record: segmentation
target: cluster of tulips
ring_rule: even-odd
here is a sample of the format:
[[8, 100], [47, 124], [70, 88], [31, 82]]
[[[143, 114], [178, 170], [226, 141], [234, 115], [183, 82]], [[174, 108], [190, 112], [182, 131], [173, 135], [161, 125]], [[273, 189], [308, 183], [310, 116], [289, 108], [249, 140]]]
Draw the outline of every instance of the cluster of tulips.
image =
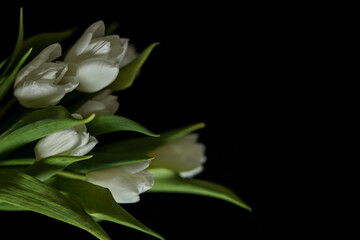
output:
[[[203, 122], [159, 134], [153, 133], [141, 125], [127, 118], [117, 115], [119, 104], [116, 93], [131, 86], [141, 67], [157, 43], [152, 44], [139, 54], [128, 39], [106, 33], [104, 21], [98, 21], [89, 26], [78, 40], [71, 46], [63, 57], [60, 42], [70, 35], [69, 31], [36, 35], [23, 41], [22, 15], [21, 13], [19, 37], [13, 55], [3, 60], [0, 66], [0, 210], [7, 211], [31, 210], [74, 225], [87, 231], [100, 239], [110, 239], [98, 223], [102, 221], [110, 221], [130, 227], [162, 239], [160, 235], [138, 221], [122, 208], [121, 204], [138, 202], [141, 194], [147, 191], [156, 192], [171, 192], [195, 194], [218, 198], [231, 202], [246, 209], [251, 210], [235, 193], [225, 187], [206, 181], [192, 178], [203, 171], [203, 166], [206, 160], [204, 144], [198, 142], [198, 134], [193, 132], [204, 127]], [[134, 131], [145, 136], [122, 140], [124, 139], [103, 143], [96, 138], [109, 132]]]

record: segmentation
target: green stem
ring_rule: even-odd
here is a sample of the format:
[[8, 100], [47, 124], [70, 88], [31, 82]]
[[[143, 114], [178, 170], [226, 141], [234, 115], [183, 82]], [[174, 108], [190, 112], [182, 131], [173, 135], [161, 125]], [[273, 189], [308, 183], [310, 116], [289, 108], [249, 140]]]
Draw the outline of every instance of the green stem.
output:
[[8, 110], [12, 107], [15, 102], [16, 104], [17, 99], [14, 97], [12, 97], [5, 105], [5, 106], [0, 109], [0, 121], [2, 118]]
[[62, 171], [56, 174], [67, 178], [69, 178], [76, 179], [85, 181], [86, 179], [87, 178], [83, 175], [71, 172], [66, 171]]

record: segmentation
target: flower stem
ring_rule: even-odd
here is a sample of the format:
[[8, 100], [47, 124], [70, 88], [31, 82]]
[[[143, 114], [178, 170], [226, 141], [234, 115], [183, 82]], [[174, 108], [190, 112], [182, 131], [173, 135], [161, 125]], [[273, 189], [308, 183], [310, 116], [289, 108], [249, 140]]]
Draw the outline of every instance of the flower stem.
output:
[[0, 119], [2, 119], [6, 112], [11, 108], [14, 103], [16, 103], [17, 99], [14, 97], [12, 97], [5, 105], [5, 106], [0, 109]]
[[71, 172], [65, 171], [61, 171], [63, 172], [60, 172], [56, 175], [58, 175], [68, 178], [76, 179], [85, 181], [86, 179], [87, 178], [83, 175]]

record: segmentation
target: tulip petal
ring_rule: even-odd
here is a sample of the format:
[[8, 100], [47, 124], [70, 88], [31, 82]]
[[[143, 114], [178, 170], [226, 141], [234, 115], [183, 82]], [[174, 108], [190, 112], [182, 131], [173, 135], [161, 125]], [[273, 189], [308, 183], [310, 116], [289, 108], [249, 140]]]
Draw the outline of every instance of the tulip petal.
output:
[[133, 163], [120, 166], [90, 172], [86, 174], [87, 181], [100, 186], [108, 188], [111, 192], [116, 202], [121, 203], [132, 203], [136, 202], [140, 200], [139, 195], [153, 187], [154, 183], [153, 177], [151, 173], [144, 171], [149, 165], [151, 161], [144, 161], [146, 162]]
[[77, 90], [90, 93], [92, 92], [96, 92], [104, 88], [113, 82], [118, 74], [119, 70], [115, 65], [108, 61], [100, 59], [89, 59], [79, 64], [78, 72], [79, 86], [78, 85]]
[[40, 54], [35, 57], [35, 58], [19, 71], [15, 80], [14, 87], [16, 88], [19, 84], [23, 82], [24, 78], [28, 75], [33, 71], [38, 68], [44, 63], [46, 62], [50, 62], [61, 56], [61, 48], [60, 44], [56, 43], [55, 43], [42, 50]]
[[38, 81], [33, 81], [31, 82], [25, 82], [20, 86], [17, 87], [14, 92], [15, 97], [19, 100], [20, 104], [25, 107], [32, 108], [40, 108], [55, 105], [63, 98], [65, 94], [73, 90], [77, 87], [78, 83], [76, 82], [70, 82], [64, 85], [55, 85], [51, 83]]

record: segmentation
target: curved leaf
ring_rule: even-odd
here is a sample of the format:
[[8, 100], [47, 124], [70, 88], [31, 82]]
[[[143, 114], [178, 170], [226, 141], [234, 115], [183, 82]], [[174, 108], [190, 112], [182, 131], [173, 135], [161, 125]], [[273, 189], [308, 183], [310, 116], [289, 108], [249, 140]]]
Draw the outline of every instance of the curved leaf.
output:
[[25, 173], [38, 179], [42, 181], [44, 181], [55, 175], [59, 172], [66, 168], [69, 165], [73, 163], [88, 159], [89, 159], [93, 156], [53, 156], [41, 160], [41, 161], [36, 162], [32, 165], [25, 169]]
[[149, 192], [162, 192], [183, 193], [201, 195], [221, 199], [232, 203], [248, 210], [251, 211], [251, 208], [243, 201], [233, 192], [227, 188], [217, 184], [202, 180], [194, 179], [186, 179], [182, 178], [176, 173], [170, 170], [166, 169], [148, 169], [148, 171], [154, 175], [155, 184], [152, 189], [149, 190]]
[[88, 130], [93, 136], [97, 136], [103, 134], [119, 131], [133, 131], [145, 134], [146, 135], [154, 137], [158, 137], [159, 135], [153, 133], [144, 127], [134, 121], [131, 120], [124, 117], [119, 116], [115, 115], [96, 115], [96, 116], [92, 121], [92, 122], [87, 125], [88, 129]]
[[13, 174], [0, 175], [0, 201], [7, 203], [26, 209], [40, 213], [53, 218], [70, 224], [85, 230], [102, 240], [111, 240], [100, 226], [77, 205], [68, 199], [61, 193], [55, 189], [24, 173], [11, 173]]
[[139, 154], [135, 154], [103, 153], [94, 152], [92, 158], [84, 161], [79, 162], [72, 164], [68, 167], [69, 170], [81, 173], [86, 173], [90, 171], [101, 169], [118, 166], [131, 163], [151, 160], [154, 158]]
[[4, 202], [0, 202], [0, 211], [26, 211], [26, 209], [7, 203]]
[[0, 136], [0, 157], [14, 150], [19, 147], [48, 135], [54, 132], [69, 128], [78, 125], [87, 123], [93, 119], [95, 115], [93, 115], [86, 119], [80, 120], [74, 119], [67, 111], [67, 110], [60, 106], [55, 107], [49, 107], [44, 109], [33, 111], [26, 115], [1, 135]]
[[154, 48], [156, 46], [160, 43], [156, 42], [147, 47], [136, 59], [122, 68], [121, 68], [117, 77], [113, 83], [109, 86], [112, 90], [116, 91], [123, 90], [131, 86], [133, 83], [135, 79], [138, 72], [150, 54]]
[[3, 76], [10, 70], [13, 64], [13, 63], [18, 56], [21, 50], [23, 42], [24, 31], [23, 26], [23, 10], [21, 7], [20, 11], [19, 22], [19, 29], [18, 36], [14, 51], [9, 59], [8, 63], [2, 75]]
[[180, 138], [192, 132], [205, 127], [205, 123], [198, 123], [192, 125], [162, 133], [161, 132], [160, 137], [156, 138], [151, 138], [147, 137], [137, 138], [109, 143], [103, 146], [99, 146], [96, 151], [103, 152], [108, 152], [117, 153], [124, 152], [129, 153], [146, 154], [151, 151], [165, 144]]
[[164, 239], [160, 235], [147, 227], [136, 219], [125, 210], [118, 204], [115, 201], [112, 196], [111, 192], [107, 189], [84, 181], [65, 178], [57, 177], [53, 179], [52, 185], [58, 189], [65, 192], [71, 193], [70, 196], [74, 196], [76, 199], [83, 207], [86, 212], [97, 219], [109, 221], [123, 225], [144, 232], [160, 239]]

